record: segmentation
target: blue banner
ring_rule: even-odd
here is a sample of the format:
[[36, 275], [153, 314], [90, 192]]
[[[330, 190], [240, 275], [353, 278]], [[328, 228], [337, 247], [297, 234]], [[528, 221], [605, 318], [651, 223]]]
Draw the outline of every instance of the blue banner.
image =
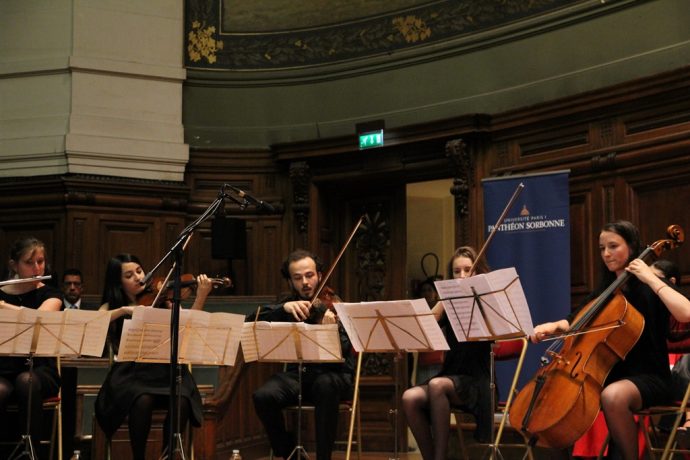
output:
[[[492, 270], [510, 267], [516, 268], [531, 314], [533, 325], [563, 319], [570, 311], [570, 232], [568, 171], [483, 180], [485, 236], [488, 237], [519, 185], [524, 187], [494, 235], [485, 252], [488, 264]], [[547, 344], [534, 345], [530, 342], [518, 385], [518, 390], [534, 376]], [[507, 397], [516, 363], [497, 363], [496, 380], [503, 401]]]

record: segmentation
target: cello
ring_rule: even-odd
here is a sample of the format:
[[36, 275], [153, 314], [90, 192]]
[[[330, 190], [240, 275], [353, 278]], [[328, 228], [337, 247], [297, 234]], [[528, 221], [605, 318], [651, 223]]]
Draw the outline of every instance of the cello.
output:
[[[575, 317], [569, 329], [555, 340], [541, 359], [541, 367], [534, 378], [516, 395], [509, 412], [511, 425], [530, 439], [530, 444], [554, 448], [565, 448], [570, 446], [586, 432], [594, 422], [600, 407], [600, 398], [605, 380], [615, 364], [626, 357], [641, 335], [644, 327], [644, 317], [620, 294], [620, 289], [632, 275], [626, 270], [596, 298], [582, 308]], [[679, 225], [670, 225], [667, 230], [669, 238], [657, 241], [646, 248], [638, 257], [643, 260], [679, 246], [684, 240], [684, 232]]]

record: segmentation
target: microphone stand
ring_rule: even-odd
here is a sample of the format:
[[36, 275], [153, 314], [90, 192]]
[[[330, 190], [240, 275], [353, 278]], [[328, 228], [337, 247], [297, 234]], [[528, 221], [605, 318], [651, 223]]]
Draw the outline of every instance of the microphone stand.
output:
[[166, 450], [171, 460], [174, 456], [176, 440], [178, 440], [182, 459], [184, 460], [184, 452], [182, 448], [180, 420], [178, 416], [177, 395], [177, 377], [180, 373], [179, 379], [181, 384], [181, 374], [179, 370], [178, 356], [181, 280], [181, 271], [184, 249], [192, 234], [200, 224], [208, 219], [224, 206], [224, 199], [228, 198], [241, 205], [244, 204], [226, 193], [224, 185], [216, 198], [200, 216], [180, 233], [177, 240], [153, 269], [147, 273], [141, 283], [144, 285], [148, 283], [155, 272], [165, 261], [172, 257], [174, 266], [173, 287], [173, 304], [171, 310], [170, 336], [171, 340], [170, 360], [169, 417], [170, 422], [168, 432]]

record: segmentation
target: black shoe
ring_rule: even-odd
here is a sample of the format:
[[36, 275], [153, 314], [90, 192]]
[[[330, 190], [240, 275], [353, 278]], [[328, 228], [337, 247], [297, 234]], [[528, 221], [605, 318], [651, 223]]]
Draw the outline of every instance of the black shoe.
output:
[[690, 431], [685, 427], [679, 427], [676, 432], [675, 440], [680, 448], [685, 449], [690, 449]]

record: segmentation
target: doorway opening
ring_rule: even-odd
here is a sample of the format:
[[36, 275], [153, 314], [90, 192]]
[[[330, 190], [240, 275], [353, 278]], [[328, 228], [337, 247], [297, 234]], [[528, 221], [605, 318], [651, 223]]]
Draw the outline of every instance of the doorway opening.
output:
[[420, 282], [431, 276], [447, 277], [447, 263], [455, 248], [455, 240], [454, 198], [450, 191], [453, 184], [452, 178], [406, 184], [406, 210], [407, 246], [406, 250], [407, 258], [406, 262], [407, 298], [415, 298], [419, 297], [416, 289]]

